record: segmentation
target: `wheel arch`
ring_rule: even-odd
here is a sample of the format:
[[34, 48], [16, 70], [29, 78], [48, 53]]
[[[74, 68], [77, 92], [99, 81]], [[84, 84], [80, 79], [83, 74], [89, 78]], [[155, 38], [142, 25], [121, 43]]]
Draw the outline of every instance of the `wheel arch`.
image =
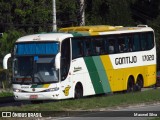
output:
[[139, 77], [143, 79], [143, 75], [142, 74], [138, 74], [137, 77], [138, 78]]
[[73, 94], [74, 96], [73, 97], [75, 98], [75, 91], [77, 87], [80, 87], [83, 93], [84, 96], [84, 90], [83, 85], [79, 80], [75, 85]]
[[135, 79], [134, 75], [131, 75], [131, 74], [127, 76], [126, 83], [126, 87], [125, 87], [127, 91], [128, 83], [130, 82], [130, 78], [132, 78], [132, 83], [133, 81], [135, 85]]
[[132, 78], [133, 78], [135, 84], [135, 79], [134, 75], [131, 75], [131, 74], [127, 76], [126, 79], [125, 88], [127, 89], [128, 84], [130, 76]]
[[[142, 74], [138, 74], [136, 79], [136, 83], [139, 81], [137, 80], [142, 80], [142, 88], [144, 85], [144, 78]], [[138, 79], [139, 78], [141, 79]]]

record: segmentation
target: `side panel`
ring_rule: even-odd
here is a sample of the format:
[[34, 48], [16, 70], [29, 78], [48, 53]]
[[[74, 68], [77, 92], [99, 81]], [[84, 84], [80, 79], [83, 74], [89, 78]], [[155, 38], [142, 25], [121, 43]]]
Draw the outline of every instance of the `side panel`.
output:
[[88, 57], [84, 58], [87, 68], [91, 78], [92, 82], [93, 85], [96, 93], [97, 94], [105, 92], [103, 91], [103, 87], [101, 83], [100, 76], [99, 75], [96, 67], [94, 61], [92, 57]]
[[110, 86], [107, 75], [105, 71], [104, 65], [103, 64], [101, 58], [97, 56], [98, 57], [93, 57], [94, 62], [97, 69], [98, 74], [100, 78], [100, 81], [102, 85], [104, 93], [111, 92]]
[[[111, 55], [105, 55], [89, 57], [80, 58], [73, 60], [72, 61], [72, 67], [73, 75], [72, 77], [75, 84], [79, 81], [82, 83], [84, 91], [84, 95], [88, 95], [105, 93], [119, 91], [126, 90], [129, 76], [131, 75], [134, 77], [135, 83], [139, 74], [143, 76], [144, 83], [144, 87], [150, 86], [155, 84], [156, 80], [156, 65], [155, 61], [156, 57], [153, 50], [150, 51], [133, 53], [127, 53]], [[146, 55], [150, 55], [150, 54], [154, 56], [153, 60], [148, 61], [150, 60], [143, 61], [143, 56]], [[119, 59], [120, 60], [122, 58], [126, 58], [128, 61], [121, 60], [119, 64], [115, 63], [118, 62], [115, 60]], [[134, 56], [133, 59], [132, 60], [132, 56]]]
[[[71, 73], [73, 85], [73, 89], [72, 87], [73, 91], [74, 91], [75, 87], [78, 82], [81, 82], [83, 86], [83, 96], [92, 95], [96, 94], [95, 93], [95, 90], [92, 83], [91, 78], [88, 71], [87, 67], [83, 58], [78, 58], [73, 60], [72, 59], [70, 73]], [[74, 97], [74, 92], [73, 94]]]
[[[108, 63], [106, 66], [105, 62], [106, 56], [102, 57], [103, 62], [106, 68], [106, 71], [109, 76], [110, 79], [111, 77], [112, 82], [111, 87], [112, 91], [117, 91], [126, 90], [127, 88], [127, 84], [129, 76], [132, 75], [134, 78], [135, 83], [136, 83], [138, 75], [142, 75], [144, 84], [144, 87], [147, 87], [155, 84], [156, 82], [156, 53], [155, 46], [152, 50], [144, 51], [140, 52], [126, 53], [109, 55], [108, 62]], [[111, 65], [111, 67], [107, 66], [107, 65]]]
[[88, 57], [84, 58], [85, 62], [89, 72], [92, 82], [93, 85], [96, 93], [97, 94], [110, 92], [111, 90], [110, 91], [110, 86], [107, 75], [106, 74], [105, 70], [100, 57], [98, 56], [94, 56], [96, 57]]

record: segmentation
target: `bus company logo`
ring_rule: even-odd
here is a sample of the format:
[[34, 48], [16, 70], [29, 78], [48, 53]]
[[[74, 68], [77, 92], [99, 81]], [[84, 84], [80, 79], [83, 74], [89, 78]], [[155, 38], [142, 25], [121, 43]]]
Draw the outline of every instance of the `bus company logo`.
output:
[[74, 67], [74, 68], [73, 72], [77, 72], [83, 69], [81, 68], [83, 67]]
[[69, 95], [69, 91], [71, 87], [68, 85], [63, 91], [66, 97], [67, 96]]
[[129, 64], [137, 63], [137, 56], [126, 56], [128, 57], [123, 57], [117, 58], [115, 59], [115, 63], [116, 65]]
[[11, 112], [2, 112], [2, 117], [11, 117]]

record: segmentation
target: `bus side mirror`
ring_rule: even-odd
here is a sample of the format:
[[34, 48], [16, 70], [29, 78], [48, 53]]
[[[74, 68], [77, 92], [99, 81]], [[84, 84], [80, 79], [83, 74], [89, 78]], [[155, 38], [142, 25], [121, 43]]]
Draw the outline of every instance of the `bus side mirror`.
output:
[[55, 58], [55, 67], [56, 69], [60, 69], [60, 59], [61, 55], [62, 54], [58, 53]]
[[8, 69], [8, 60], [11, 56], [11, 53], [9, 53], [6, 55], [5, 56], [3, 59], [3, 69]]

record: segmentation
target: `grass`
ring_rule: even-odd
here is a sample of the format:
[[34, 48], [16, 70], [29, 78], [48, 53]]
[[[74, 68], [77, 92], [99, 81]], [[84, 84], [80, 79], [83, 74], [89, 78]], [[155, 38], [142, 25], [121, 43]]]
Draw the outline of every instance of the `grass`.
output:
[[8, 97], [13, 96], [13, 93], [12, 92], [2, 91], [0, 93], [0, 97]]
[[157, 118], [150, 119], [153, 120], [160, 120], [160, 117], [155, 117]]
[[75, 100], [72, 99], [68, 100], [62, 100], [54, 102], [50, 102], [41, 104], [31, 104], [27, 105], [15, 106], [0, 107], [0, 111], [73, 111], [78, 110], [76, 111], [87, 110], [96, 110], [100, 108], [112, 108], [118, 106], [125, 106], [137, 104], [146, 103], [160, 102], [160, 89], [155, 89], [157, 90], [151, 90], [142, 92], [138, 92], [126, 94], [115, 94], [107, 96], [99, 96], [86, 98]]

